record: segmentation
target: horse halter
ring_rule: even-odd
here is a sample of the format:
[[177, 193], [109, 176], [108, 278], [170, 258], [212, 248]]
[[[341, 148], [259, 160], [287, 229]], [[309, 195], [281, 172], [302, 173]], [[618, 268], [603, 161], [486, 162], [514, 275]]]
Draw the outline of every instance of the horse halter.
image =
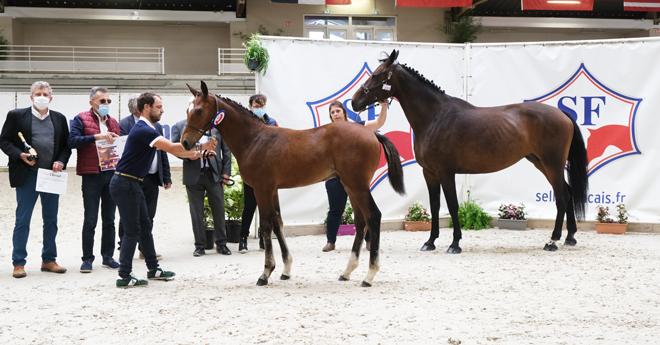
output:
[[[213, 128], [213, 124], [214, 120], [218, 115], [220, 113], [219, 108], [219, 102], [218, 98], [214, 93], [213, 97], [214, 96], [216, 103], [216, 114], [212, 120], [206, 125], [201, 129], [199, 129], [186, 123], [185, 127], [188, 127], [192, 129], [203, 136], [205, 136], [209, 137], [213, 140], [217, 140], [215, 135], [210, 134], [211, 129]], [[208, 126], [211, 125], [208, 129], [206, 127]]]
[[[391, 104], [393, 97], [391, 93], [391, 86], [389, 83], [392, 75], [392, 71], [390, 70], [387, 75], [387, 79], [368, 88], [363, 84], [360, 86], [366, 96], [372, 91], [377, 89], [381, 89], [386, 91], [389, 99], [390, 99], [389, 104]], [[375, 108], [376, 104], [374, 104], [362, 110], [364, 111]], [[372, 93], [371, 95], [374, 97], [374, 101], [378, 104], [378, 96]], [[395, 60], [392, 64], [392, 66], [398, 65], [398, 61]]]

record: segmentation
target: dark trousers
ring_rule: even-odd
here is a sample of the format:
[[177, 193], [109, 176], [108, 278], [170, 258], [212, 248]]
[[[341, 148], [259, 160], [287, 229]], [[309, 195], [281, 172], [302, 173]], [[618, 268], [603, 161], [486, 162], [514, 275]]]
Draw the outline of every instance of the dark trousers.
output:
[[[148, 174], [144, 179], [142, 183], [142, 188], [144, 195], [146, 201], [148, 214], [152, 223], [156, 213], [157, 209], [157, 205], [159, 193], [159, 176], [157, 172], [153, 174]], [[119, 247], [121, 247], [123, 234], [124, 233], [123, 224], [120, 217], [119, 228]], [[138, 249], [142, 251], [140, 244], [138, 242]]]
[[[335, 244], [339, 227], [341, 223], [341, 219], [346, 207], [348, 196], [339, 178], [334, 178], [325, 182], [326, 189], [329, 203], [329, 209], [326, 221], [327, 235], [327, 242], [330, 243]], [[364, 239], [368, 242], [370, 239], [370, 235], [368, 231], [367, 232]]]
[[101, 252], [103, 263], [108, 262], [112, 260], [114, 249], [115, 227], [115, 216], [116, 206], [110, 194], [109, 183], [115, 171], [102, 171], [98, 174], [86, 174], [82, 175], [82, 189], [84, 212], [84, 219], [82, 231], [82, 247], [83, 255], [81, 259], [84, 261], [93, 261], [95, 258], [93, 251], [95, 231], [98, 222], [99, 206], [99, 202], [101, 206], [102, 232], [101, 243]]
[[156, 269], [158, 265], [152, 234], [152, 223], [148, 211], [144, 193], [141, 184], [138, 180], [129, 177], [114, 175], [110, 184], [110, 192], [118, 208], [124, 229], [119, 260], [120, 266], [119, 271], [119, 275], [122, 279], [128, 277], [132, 271], [132, 263], [138, 241], [140, 242], [142, 250], [148, 270]]
[[242, 217], [241, 230], [240, 237], [248, 237], [249, 235], [250, 227], [257, 207], [257, 203], [253, 188], [244, 182], [243, 181], [244, 197], [244, 208], [242, 213]]
[[57, 224], [58, 206], [59, 195], [47, 193], [37, 192], [36, 187], [37, 171], [28, 170], [24, 184], [16, 189], [16, 199], [17, 203], [15, 225], [13, 232], [13, 245], [12, 258], [14, 266], [25, 266], [26, 262], [27, 252], [26, 248], [29, 235], [31, 218], [37, 199], [41, 197], [43, 227], [43, 236], [42, 263], [49, 263], [55, 261], [57, 256], [56, 241], [56, 237], [58, 230]]
[[204, 201], [206, 193], [213, 217], [215, 242], [217, 246], [226, 245], [227, 241], [225, 218], [224, 192], [221, 183], [214, 181], [212, 172], [208, 170], [202, 170], [197, 184], [193, 185], [187, 185], [186, 188], [187, 193], [196, 248], [206, 249], [206, 228], [204, 224], [204, 217], [205, 205]]

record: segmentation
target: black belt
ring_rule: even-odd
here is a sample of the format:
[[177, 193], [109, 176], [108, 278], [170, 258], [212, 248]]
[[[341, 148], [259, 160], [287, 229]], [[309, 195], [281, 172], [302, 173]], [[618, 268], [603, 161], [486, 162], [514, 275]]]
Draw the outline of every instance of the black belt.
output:
[[144, 179], [143, 178], [139, 178], [132, 175], [127, 174], [115, 171], [115, 175], [117, 175], [131, 178], [140, 181], [138, 182], [143, 182]]

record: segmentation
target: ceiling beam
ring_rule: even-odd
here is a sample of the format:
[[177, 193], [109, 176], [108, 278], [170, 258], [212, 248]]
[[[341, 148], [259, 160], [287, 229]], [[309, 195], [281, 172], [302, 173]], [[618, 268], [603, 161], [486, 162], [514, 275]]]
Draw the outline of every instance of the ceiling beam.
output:
[[557, 18], [535, 17], [476, 17], [481, 19], [483, 27], [531, 28], [568, 28], [591, 29], [624, 29], [647, 30], [652, 28], [656, 25], [652, 19], [639, 20], [633, 19], [598, 19], [576, 18]]
[[9, 6], [5, 8], [5, 13], [0, 15], [16, 18], [30, 18], [72, 20], [133, 20], [134, 12], [139, 12], [139, 21], [205, 22], [220, 22], [245, 21], [245, 18], [237, 18], [235, 12], [230, 12], [220, 11], [216, 12], [208, 11], [180, 11], [158, 10], [112, 9], [102, 9], [80, 8], [71, 9], [65, 8], [53, 8], [19, 7]]

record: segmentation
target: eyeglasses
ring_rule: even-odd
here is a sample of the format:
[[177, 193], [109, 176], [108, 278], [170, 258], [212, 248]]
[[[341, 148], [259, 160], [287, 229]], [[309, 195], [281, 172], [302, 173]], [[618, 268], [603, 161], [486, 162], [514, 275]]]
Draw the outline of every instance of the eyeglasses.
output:
[[99, 102], [96, 103], [105, 104], [109, 104], [107, 105], [111, 104], [112, 101], [109, 99], [100, 99]]

